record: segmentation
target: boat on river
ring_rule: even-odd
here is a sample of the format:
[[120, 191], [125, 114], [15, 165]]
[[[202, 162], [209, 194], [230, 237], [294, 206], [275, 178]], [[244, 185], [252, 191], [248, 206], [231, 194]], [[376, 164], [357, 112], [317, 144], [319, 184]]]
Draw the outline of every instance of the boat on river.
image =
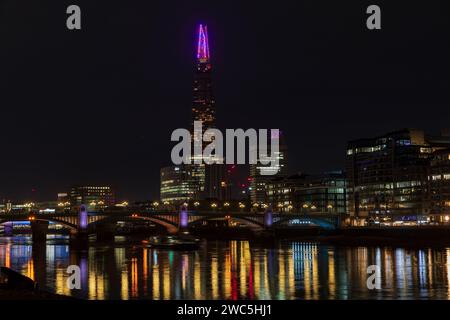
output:
[[150, 238], [146, 243], [152, 248], [164, 249], [177, 250], [195, 250], [199, 248], [201, 240], [190, 235], [169, 235], [167, 236], [155, 236]]

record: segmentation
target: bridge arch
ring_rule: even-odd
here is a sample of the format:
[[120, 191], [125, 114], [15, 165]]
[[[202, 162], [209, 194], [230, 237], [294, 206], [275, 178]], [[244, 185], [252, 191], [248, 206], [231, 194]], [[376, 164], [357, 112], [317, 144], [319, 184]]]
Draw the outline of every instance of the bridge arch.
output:
[[[46, 218], [38, 217], [40, 218], [36, 218], [36, 220], [49, 222], [56, 223], [60, 224], [66, 227], [72, 231], [76, 231], [78, 229], [76, 224], [59, 219], [53, 218]], [[17, 221], [26, 221], [30, 222], [30, 220], [26, 217], [13, 217], [15, 218], [1, 219], [0, 220], [0, 224]]]
[[336, 229], [336, 222], [332, 221], [328, 219], [317, 217], [286, 217], [279, 219], [276, 221], [274, 221], [273, 226], [281, 225], [286, 224], [295, 224], [300, 226], [315, 225], [321, 228], [329, 230]]
[[92, 233], [99, 227], [104, 225], [116, 223], [119, 221], [130, 221], [143, 220], [150, 221], [163, 227], [167, 230], [167, 232], [172, 234], [178, 232], [178, 223], [173, 222], [163, 218], [159, 217], [151, 216], [153, 217], [140, 215], [138, 216], [134, 216], [128, 215], [130, 216], [114, 217], [105, 217], [94, 222], [89, 223], [88, 228], [88, 232]]
[[[264, 229], [264, 224], [248, 218], [242, 217], [232, 217], [229, 219], [240, 222], [248, 226], [252, 231], [256, 232], [263, 231]], [[189, 227], [197, 225], [202, 223], [206, 221], [221, 220], [225, 219], [222, 217], [205, 217], [198, 219], [189, 223]]]

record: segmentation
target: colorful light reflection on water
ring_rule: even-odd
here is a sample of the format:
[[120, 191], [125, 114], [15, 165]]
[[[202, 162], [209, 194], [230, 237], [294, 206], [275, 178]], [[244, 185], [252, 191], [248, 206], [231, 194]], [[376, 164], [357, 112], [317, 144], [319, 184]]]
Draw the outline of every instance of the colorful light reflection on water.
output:
[[[67, 243], [55, 240], [43, 245], [33, 245], [29, 237], [0, 238], [0, 264], [14, 269], [44, 285], [49, 290], [60, 294], [71, 295], [86, 299], [318, 299], [450, 299], [450, 248], [438, 249], [411, 249], [380, 247], [338, 247], [305, 242], [287, 241], [281, 242], [270, 248], [254, 245], [247, 241], [207, 241], [199, 251], [186, 252], [155, 250], [139, 245], [127, 245], [120, 243], [108, 246], [92, 246], [86, 251], [72, 250]], [[377, 264], [381, 267], [382, 290], [368, 290], [366, 285], [368, 265]], [[80, 265], [82, 290], [69, 290], [66, 284], [68, 276], [65, 269], [72, 264]]]

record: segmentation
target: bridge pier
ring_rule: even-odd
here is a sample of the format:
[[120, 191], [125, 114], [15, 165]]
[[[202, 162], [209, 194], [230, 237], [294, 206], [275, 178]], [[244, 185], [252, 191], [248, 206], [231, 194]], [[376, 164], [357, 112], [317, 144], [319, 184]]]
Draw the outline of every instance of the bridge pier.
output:
[[84, 248], [88, 246], [89, 239], [88, 238], [88, 233], [86, 232], [79, 232], [75, 231], [70, 233], [70, 239], [69, 241], [71, 246], [79, 248]]
[[47, 252], [47, 246], [45, 242], [36, 242], [33, 238], [32, 249], [32, 254], [31, 258], [33, 263], [33, 269], [32, 267], [33, 275], [33, 280], [37, 282], [38, 285], [44, 287], [46, 282], [47, 276], [46, 262]]
[[271, 230], [273, 223], [273, 215], [272, 208], [270, 207], [265, 211], [264, 216], [264, 225], [265, 229]]
[[88, 246], [88, 234], [87, 230], [88, 222], [88, 216], [87, 209], [86, 205], [81, 205], [78, 214], [78, 226], [77, 230], [72, 230], [70, 234], [70, 243], [72, 246], [84, 248]]
[[107, 223], [109, 224], [105, 224], [97, 226], [95, 231], [96, 235], [96, 240], [99, 241], [113, 241], [115, 236], [116, 230], [116, 225], [112, 223]]
[[187, 207], [183, 205], [183, 206], [180, 207], [179, 217], [179, 221], [178, 232], [187, 232], [188, 230], [188, 225], [189, 221], [188, 216], [188, 212]]
[[33, 242], [45, 242], [47, 234], [49, 222], [48, 221], [40, 220], [32, 220], [31, 222], [32, 238]]
[[4, 232], [5, 236], [9, 237], [13, 236], [13, 223], [11, 222], [6, 222], [4, 225]]

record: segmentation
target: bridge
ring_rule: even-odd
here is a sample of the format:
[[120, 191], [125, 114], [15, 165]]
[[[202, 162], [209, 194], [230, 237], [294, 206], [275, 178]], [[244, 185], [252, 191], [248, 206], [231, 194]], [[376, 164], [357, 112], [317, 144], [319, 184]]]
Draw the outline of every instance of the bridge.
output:
[[61, 213], [9, 213], [0, 215], [0, 224], [7, 224], [12, 221], [30, 221], [33, 238], [33, 241], [45, 240], [49, 222], [61, 224], [70, 230], [71, 239], [79, 240], [86, 239], [89, 234], [96, 234], [100, 238], [109, 238], [114, 235], [116, 223], [120, 221], [134, 221], [139, 220], [150, 221], [165, 228], [170, 233], [174, 233], [192, 228], [216, 220], [225, 220], [246, 225], [249, 229], [257, 233], [266, 230], [282, 228], [295, 228], [309, 226], [314, 226], [326, 229], [337, 229], [340, 224], [339, 215], [333, 214], [319, 213], [315, 214], [293, 213], [275, 213], [268, 209], [265, 213], [243, 212], [188, 211], [185, 207], [180, 208], [179, 212], [161, 212], [134, 210], [96, 212], [88, 213], [85, 205], [81, 206], [79, 212]]

